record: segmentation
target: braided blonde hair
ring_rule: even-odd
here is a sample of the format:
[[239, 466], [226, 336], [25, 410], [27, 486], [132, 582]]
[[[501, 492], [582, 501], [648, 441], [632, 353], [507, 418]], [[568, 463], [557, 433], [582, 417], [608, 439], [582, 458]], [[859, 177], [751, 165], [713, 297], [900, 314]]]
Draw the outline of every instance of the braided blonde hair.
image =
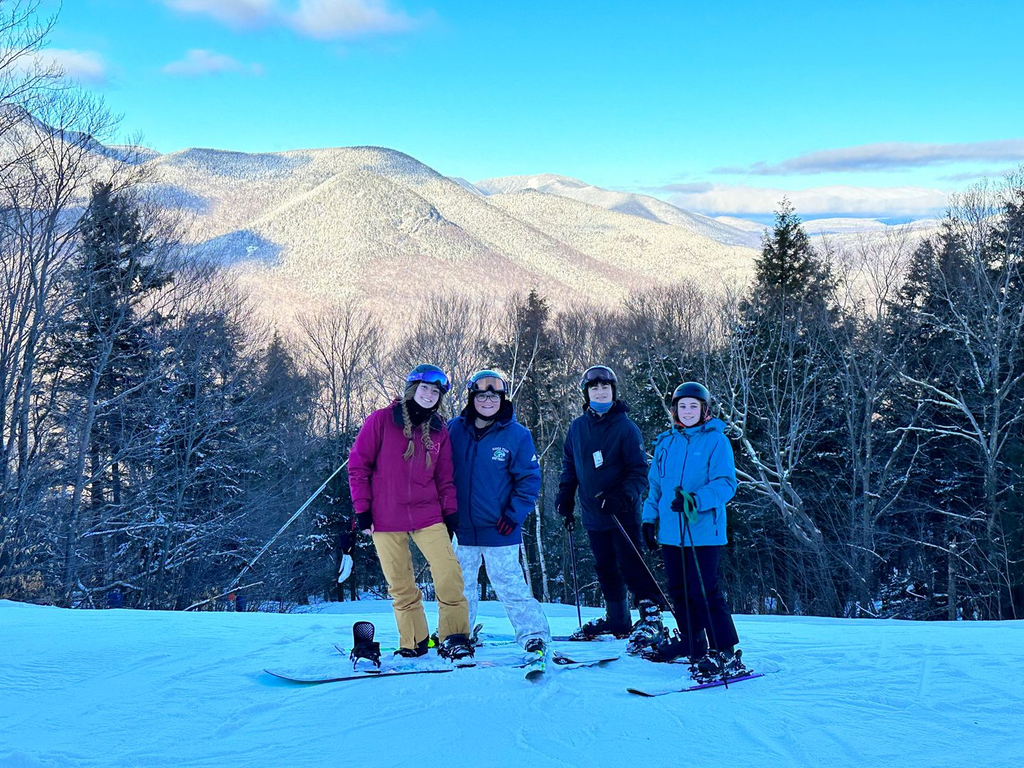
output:
[[[408, 461], [413, 457], [415, 450], [412, 421], [408, 409], [408, 402], [415, 394], [420, 382], [413, 382], [406, 390], [401, 402], [403, 421], [403, 434], [410, 441], [403, 455], [404, 459]], [[426, 467], [430, 467], [432, 462], [431, 453], [434, 445], [430, 432], [431, 413], [421, 426], [421, 440], [424, 446], [426, 454]]]

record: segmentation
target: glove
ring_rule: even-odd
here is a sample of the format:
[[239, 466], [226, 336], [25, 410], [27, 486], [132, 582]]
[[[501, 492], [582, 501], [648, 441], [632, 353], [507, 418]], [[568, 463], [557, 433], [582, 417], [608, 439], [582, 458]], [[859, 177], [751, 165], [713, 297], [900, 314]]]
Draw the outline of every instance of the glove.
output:
[[659, 545], [657, 533], [657, 523], [649, 522], [644, 522], [642, 525], [642, 537], [645, 545], [649, 551], [654, 552], [659, 549]]
[[443, 517], [443, 521], [447, 529], [450, 540], [453, 540], [459, 526], [459, 515], [458, 511], [454, 511]]
[[371, 529], [373, 524], [372, 512], [369, 510], [356, 513], [356, 526], [358, 530], [363, 531]]
[[602, 498], [603, 502], [601, 508], [602, 513], [619, 517], [631, 510], [633, 505], [631, 499], [626, 493], [611, 491], [607, 493], [598, 494], [598, 498]]
[[512, 519], [508, 517], [506, 513], [502, 512], [496, 524], [496, 527], [499, 533], [504, 536], [509, 536], [515, 531], [518, 526]]
[[568, 532], [574, 530], [574, 512], [575, 506], [574, 493], [559, 491], [556, 497], [555, 506], [556, 512], [563, 517], [563, 525]]
[[693, 495], [685, 491], [680, 487], [676, 487], [675, 492], [675, 496], [670, 506], [672, 510], [683, 515], [690, 524], [695, 524], [697, 521], [697, 506], [695, 498]]

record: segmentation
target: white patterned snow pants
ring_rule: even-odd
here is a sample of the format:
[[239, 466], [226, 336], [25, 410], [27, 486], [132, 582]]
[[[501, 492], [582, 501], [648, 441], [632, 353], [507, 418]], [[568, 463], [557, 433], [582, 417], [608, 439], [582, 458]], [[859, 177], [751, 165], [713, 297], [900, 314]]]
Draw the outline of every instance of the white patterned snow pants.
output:
[[455, 551], [462, 568], [465, 594], [469, 605], [469, 623], [472, 628], [475, 622], [480, 592], [478, 580], [481, 561], [486, 569], [487, 576], [504, 608], [516, 634], [516, 640], [521, 646], [533, 638], [540, 638], [549, 643], [551, 636], [549, 625], [539, 603], [533, 596], [522, 569], [519, 557], [520, 545], [496, 547], [465, 546], [460, 544]]

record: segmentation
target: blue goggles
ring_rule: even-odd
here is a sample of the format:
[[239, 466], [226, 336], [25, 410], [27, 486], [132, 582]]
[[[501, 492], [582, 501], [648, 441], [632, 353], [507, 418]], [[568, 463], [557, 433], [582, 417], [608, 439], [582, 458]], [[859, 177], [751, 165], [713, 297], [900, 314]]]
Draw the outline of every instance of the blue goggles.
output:
[[411, 384], [417, 382], [421, 382], [435, 385], [440, 389], [442, 393], [447, 393], [450, 388], [450, 382], [446, 374], [438, 368], [432, 367], [423, 370], [415, 370], [410, 373], [407, 379], [407, 384]]

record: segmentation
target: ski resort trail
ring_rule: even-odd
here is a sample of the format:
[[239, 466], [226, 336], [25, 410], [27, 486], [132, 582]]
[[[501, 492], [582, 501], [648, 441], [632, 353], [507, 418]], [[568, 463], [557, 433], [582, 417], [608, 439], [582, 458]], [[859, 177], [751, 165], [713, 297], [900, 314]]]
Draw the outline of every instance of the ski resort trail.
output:
[[[478, 667], [443, 674], [301, 686], [274, 679], [263, 668], [346, 673], [352, 666], [333, 644], [350, 645], [352, 623], [363, 618], [375, 622], [382, 646], [398, 641], [389, 601], [364, 601], [324, 605], [304, 613], [194, 613], [68, 610], [0, 601], [0, 636], [5, 662], [0, 675], [0, 768], [123, 766], [362, 766], [403, 768], [447, 762], [493, 767], [648, 766], [1016, 766], [1024, 763], [1024, 687], [1018, 673], [1024, 663], [1024, 622], [932, 623], [792, 617], [736, 617], [746, 663], [765, 677], [724, 688], [645, 698], [626, 693], [628, 686], [661, 689], [686, 684], [685, 668], [624, 657], [603, 667], [562, 670], [550, 663], [542, 681], [532, 685], [514, 665], [522, 659], [500, 604], [481, 603], [484, 639], [501, 640], [477, 649]], [[544, 605], [555, 634], [568, 634], [577, 626], [574, 606]], [[622, 653], [624, 641], [554, 644], [569, 653]], [[436, 620], [435, 606], [427, 605], [429, 619]]]

